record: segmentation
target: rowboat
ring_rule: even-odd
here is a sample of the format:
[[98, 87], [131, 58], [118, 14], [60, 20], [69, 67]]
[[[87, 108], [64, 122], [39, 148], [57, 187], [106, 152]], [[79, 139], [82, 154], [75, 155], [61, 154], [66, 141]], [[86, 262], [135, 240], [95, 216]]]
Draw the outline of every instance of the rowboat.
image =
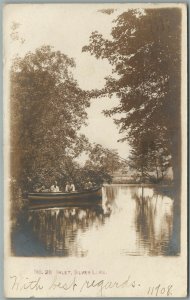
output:
[[38, 204], [45, 203], [49, 204], [70, 203], [74, 203], [78, 202], [85, 203], [83, 202], [93, 203], [101, 200], [102, 198], [102, 189], [103, 188], [100, 187], [89, 190], [87, 190], [79, 192], [63, 193], [65, 192], [41, 192], [29, 193], [28, 195], [28, 199], [30, 204], [35, 204], [40, 203]]

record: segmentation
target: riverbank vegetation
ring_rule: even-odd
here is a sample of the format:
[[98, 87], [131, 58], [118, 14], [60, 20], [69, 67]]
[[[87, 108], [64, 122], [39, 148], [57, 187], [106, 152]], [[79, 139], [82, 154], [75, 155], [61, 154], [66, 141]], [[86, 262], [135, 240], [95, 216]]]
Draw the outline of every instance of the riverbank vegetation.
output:
[[[10, 75], [11, 87], [11, 182], [14, 182], [14, 188], [13, 197], [18, 197], [25, 192], [34, 191], [36, 187], [44, 186], [47, 190], [56, 179], [61, 190], [64, 191], [67, 180], [73, 181], [77, 189], [81, 189], [87, 180], [91, 180], [95, 185], [111, 181], [110, 173], [115, 169], [120, 167], [118, 151], [107, 149], [98, 144], [91, 144], [83, 134], [80, 134], [80, 127], [86, 124], [87, 117], [86, 108], [90, 106], [90, 102], [89, 93], [81, 89], [72, 74], [72, 70], [75, 66], [74, 60], [59, 51], [55, 51], [49, 46], [44, 46], [33, 52], [27, 53], [24, 57], [15, 59], [12, 66]], [[87, 157], [85, 165], [81, 166], [77, 160], [83, 152]], [[19, 196], [15, 194], [15, 187], [17, 186]]]
[[[181, 78], [180, 69], [181, 57], [180, 59], [181, 14], [180, 9], [161, 8], [163, 9], [147, 9], [143, 10], [131, 9], [118, 16], [113, 22], [110, 39], [105, 38], [102, 34], [96, 31], [91, 33], [89, 45], [83, 47], [83, 51], [89, 53], [99, 59], [108, 60], [112, 67], [112, 75], [106, 78], [106, 83], [103, 89], [99, 90], [95, 90], [91, 93], [94, 98], [101, 97], [117, 97], [119, 100], [119, 104], [110, 110], [104, 111], [106, 116], [115, 118], [115, 122], [124, 136], [120, 142], [128, 142], [131, 147], [131, 153], [129, 161], [130, 166], [141, 178], [142, 182], [152, 177], [150, 174], [156, 173], [155, 182], [162, 181], [169, 167], [172, 167], [174, 176], [175, 185], [180, 186], [180, 159], [181, 155], [180, 150], [181, 146], [180, 109], [180, 84]], [[114, 13], [111, 10], [109, 14]]]
[[[97, 31], [91, 33], [89, 45], [83, 47], [82, 51], [87, 52], [99, 59], [108, 60], [112, 67], [112, 75], [106, 78], [106, 85], [100, 90], [87, 91], [82, 89], [72, 75], [76, 64], [73, 59], [49, 46], [43, 46], [32, 52], [27, 53], [24, 57], [17, 57], [13, 62], [10, 74], [11, 87], [10, 92], [10, 100], [11, 122], [10, 126], [11, 138], [11, 182], [12, 200], [21, 199], [23, 194], [34, 190], [40, 185], [48, 189], [56, 179], [61, 190], [64, 190], [67, 180], [73, 181], [78, 191], [82, 189], [86, 181], [90, 180], [96, 185], [112, 182], [114, 172], [118, 170], [125, 173], [126, 165], [129, 173], [133, 174], [129, 182], [136, 183], [165, 183], [168, 170], [172, 170], [175, 186], [180, 186], [181, 132], [180, 123], [180, 82], [181, 78], [180, 69], [180, 10], [164, 8], [162, 9], [147, 9], [143, 10], [131, 9], [121, 14], [114, 20], [110, 39], [105, 38]], [[85, 135], [80, 133], [81, 127], [87, 124], [87, 114], [86, 110], [90, 105], [90, 100], [96, 101], [99, 96], [104, 100], [115, 96], [119, 101], [119, 105], [103, 112], [108, 117], [113, 118], [123, 136], [120, 142], [127, 142], [130, 146], [131, 151], [128, 160], [121, 160], [116, 150], [106, 148], [99, 144], [91, 144]], [[11, 206], [14, 212], [23, 208], [23, 203], [19, 202]], [[84, 152], [86, 156], [86, 161], [82, 166], [78, 159]], [[109, 14], [114, 14], [114, 10], [109, 10]], [[108, 11], [99, 11], [99, 13], [108, 13]]]

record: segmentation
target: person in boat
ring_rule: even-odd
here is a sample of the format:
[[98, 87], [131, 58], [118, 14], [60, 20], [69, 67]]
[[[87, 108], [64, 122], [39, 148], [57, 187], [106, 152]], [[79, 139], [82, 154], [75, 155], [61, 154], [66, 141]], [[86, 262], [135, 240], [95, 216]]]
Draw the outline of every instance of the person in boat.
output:
[[66, 185], [65, 191], [68, 192], [75, 192], [75, 184], [74, 186], [73, 182], [67, 182]]
[[41, 189], [40, 187], [40, 192], [42, 192], [46, 189], [44, 185], [42, 185]]
[[57, 181], [53, 182], [55, 183], [50, 187], [50, 192], [59, 192], [59, 188], [57, 184]]
[[40, 184], [37, 184], [37, 186], [35, 186], [34, 191], [37, 192], [43, 192], [45, 188], [45, 186]]
[[85, 183], [84, 189], [87, 190], [89, 190], [93, 188], [93, 185], [91, 181], [89, 179], [89, 181]]
[[41, 191], [42, 192], [49, 192], [49, 189], [47, 188], [43, 185]]

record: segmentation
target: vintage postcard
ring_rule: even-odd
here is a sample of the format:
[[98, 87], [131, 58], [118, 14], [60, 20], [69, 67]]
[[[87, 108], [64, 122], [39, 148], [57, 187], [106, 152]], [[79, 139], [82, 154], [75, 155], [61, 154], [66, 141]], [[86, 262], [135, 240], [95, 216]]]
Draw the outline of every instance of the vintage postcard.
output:
[[182, 4], [8, 4], [4, 8], [4, 162], [4, 184], [5, 188], [4, 205], [5, 243], [4, 292], [6, 297], [20, 298], [117, 297], [185, 297], [187, 293], [187, 18], [186, 5]]

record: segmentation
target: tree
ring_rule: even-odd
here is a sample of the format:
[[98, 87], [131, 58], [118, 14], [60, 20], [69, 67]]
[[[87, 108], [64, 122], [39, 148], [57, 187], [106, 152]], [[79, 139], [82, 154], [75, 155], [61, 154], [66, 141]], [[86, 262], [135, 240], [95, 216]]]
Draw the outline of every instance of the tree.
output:
[[66, 160], [72, 164], [73, 159], [77, 157], [84, 148], [87, 140], [84, 136], [78, 134], [79, 129], [85, 122], [87, 115], [84, 109], [89, 106], [89, 102], [87, 93], [80, 89], [77, 83], [73, 78], [71, 71], [75, 66], [74, 60], [59, 51], [55, 51], [49, 46], [43, 46], [33, 53], [29, 52], [25, 57], [15, 59], [12, 65], [10, 77], [11, 85], [11, 93], [10, 97], [11, 111], [11, 174], [19, 183], [24, 188], [26, 188], [27, 182], [27, 177], [31, 178], [35, 181], [45, 181], [49, 185], [52, 180], [56, 178], [60, 178], [64, 172], [63, 168], [66, 168]]
[[133, 9], [129, 10], [118, 16], [114, 23], [111, 33], [112, 39], [104, 39], [102, 35], [96, 31], [91, 34], [90, 45], [83, 47], [83, 51], [88, 51], [98, 59], [107, 59], [113, 67], [113, 75], [107, 78], [105, 87], [100, 91], [93, 91], [91, 95], [98, 96], [106, 95], [110, 97], [114, 95], [120, 99], [119, 105], [106, 112], [107, 117], [122, 113], [122, 118], [116, 119], [116, 123], [120, 126], [120, 131], [126, 134], [125, 140], [144, 129], [149, 129], [156, 134], [162, 133], [163, 140], [172, 159], [175, 183], [179, 186], [180, 182], [180, 159], [181, 155], [180, 150], [181, 139], [180, 116], [180, 88], [181, 74], [180, 70], [181, 16], [181, 11], [177, 8], [164, 8], [160, 9], [147, 9], [143, 10]]
[[93, 144], [89, 149], [89, 159], [87, 160], [83, 170], [85, 175], [85, 177], [89, 177], [92, 181], [96, 181], [97, 184], [101, 183], [105, 181], [111, 182], [112, 175], [114, 171], [118, 170], [121, 166], [121, 164], [119, 156], [116, 150], [112, 150], [105, 148], [99, 144]]
[[139, 175], [141, 183], [147, 180], [151, 182], [158, 182], [164, 180], [165, 175], [168, 169], [171, 165], [171, 157], [167, 149], [167, 145], [164, 141], [163, 137], [161, 137], [161, 132], [157, 136], [151, 129], [147, 129], [138, 133], [138, 135], [134, 135], [129, 138], [129, 143], [131, 147], [131, 154], [128, 161], [129, 166], [133, 169], [137, 171], [137, 175]]

